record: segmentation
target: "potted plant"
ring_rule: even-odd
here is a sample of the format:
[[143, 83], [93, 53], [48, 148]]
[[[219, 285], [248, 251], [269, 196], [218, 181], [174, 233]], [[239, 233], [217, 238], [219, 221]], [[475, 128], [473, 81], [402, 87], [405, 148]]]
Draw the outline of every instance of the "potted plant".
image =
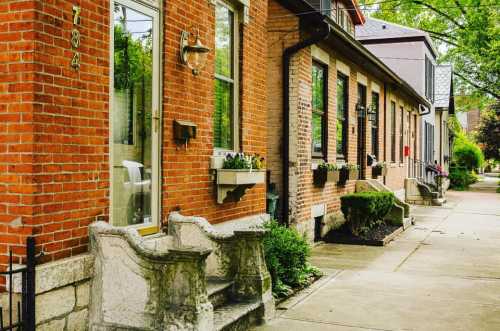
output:
[[244, 194], [246, 189], [251, 187], [257, 184], [261, 184], [265, 182], [265, 178], [264, 159], [257, 155], [249, 155], [242, 153], [231, 153], [226, 156], [221, 169], [217, 169], [218, 202], [222, 203], [230, 196], [232, 201], [238, 201]]
[[377, 164], [372, 167], [372, 176], [373, 178], [377, 178], [379, 176], [386, 176], [387, 174], [387, 164], [384, 162], [378, 162]]
[[320, 187], [324, 187], [327, 182], [337, 182], [339, 178], [339, 169], [336, 164], [322, 163], [317, 166], [317, 168], [313, 170], [313, 181], [315, 186]]

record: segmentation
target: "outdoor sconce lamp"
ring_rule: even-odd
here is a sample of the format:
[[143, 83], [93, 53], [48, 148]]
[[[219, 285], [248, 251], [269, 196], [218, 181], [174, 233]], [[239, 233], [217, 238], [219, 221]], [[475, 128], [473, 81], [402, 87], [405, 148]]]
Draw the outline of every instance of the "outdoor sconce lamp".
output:
[[366, 114], [366, 110], [364, 106], [360, 103], [357, 103], [356, 106], [356, 110], [358, 118], [365, 118]]
[[372, 105], [368, 107], [368, 111], [367, 112], [368, 116], [368, 120], [371, 122], [376, 122], [377, 118], [377, 114], [375, 110], [377, 108], [373, 105]]
[[200, 38], [198, 29], [196, 35], [196, 39], [194, 44], [189, 44], [189, 38], [191, 33], [184, 31], [181, 32], [180, 49], [180, 57], [181, 63], [187, 65], [192, 71], [193, 75], [197, 76], [206, 64], [207, 58], [207, 54], [211, 49], [202, 44]]

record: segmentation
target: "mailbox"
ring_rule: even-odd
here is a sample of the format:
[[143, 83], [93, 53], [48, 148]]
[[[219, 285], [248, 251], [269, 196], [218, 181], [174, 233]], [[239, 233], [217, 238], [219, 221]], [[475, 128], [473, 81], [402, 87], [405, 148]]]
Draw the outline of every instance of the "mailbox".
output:
[[405, 156], [410, 156], [410, 153], [411, 151], [409, 146], [404, 146], [404, 156], [407, 157]]
[[186, 144], [188, 143], [190, 139], [192, 139], [196, 138], [196, 124], [190, 121], [176, 120], [174, 120], [173, 127], [174, 136], [174, 140], [179, 144]]

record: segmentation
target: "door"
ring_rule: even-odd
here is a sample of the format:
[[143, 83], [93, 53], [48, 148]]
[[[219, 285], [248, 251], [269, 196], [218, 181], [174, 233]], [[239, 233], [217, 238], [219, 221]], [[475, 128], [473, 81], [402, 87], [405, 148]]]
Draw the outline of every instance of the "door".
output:
[[159, 17], [157, 11], [131, 0], [116, 0], [113, 7], [112, 61], [113, 65], [110, 119], [111, 127], [110, 140], [112, 169], [111, 170], [111, 223], [116, 226], [134, 226], [142, 228], [157, 228], [159, 211], [159, 126]]
[[359, 175], [359, 179], [365, 179], [365, 168], [367, 156], [366, 153], [366, 103], [367, 103], [366, 99], [367, 97], [366, 86], [358, 83], [358, 97], [356, 110], [357, 116], [358, 129], [357, 144], [357, 164], [360, 168]]

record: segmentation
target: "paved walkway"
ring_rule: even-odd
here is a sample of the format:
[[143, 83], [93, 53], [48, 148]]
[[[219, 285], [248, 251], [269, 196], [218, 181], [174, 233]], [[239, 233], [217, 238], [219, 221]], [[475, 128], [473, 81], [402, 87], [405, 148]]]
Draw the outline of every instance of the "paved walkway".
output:
[[480, 180], [476, 183], [472, 184], [469, 189], [472, 191], [487, 192], [496, 192], [497, 187], [499, 187], [498, 182], [500, 181], [499, 174], [497, 173], [487, 173], [485, 174], [480, 176]]
[[317, 246], [314, 250], [312, 262], [326, 272], [327, 276], [315, 284], [309, 291], [285, 303], [279, 311], [277, 319], [255, 330], [315, 331], [320, 330], [471, 330], [477, 331], [490, 330], [500, 330], [500, 194], [476, 192], [448, 192], [449, 203], [442, 207], [417, 207], [412, 211], [418, 222], [385, 248], [328, 244]]

